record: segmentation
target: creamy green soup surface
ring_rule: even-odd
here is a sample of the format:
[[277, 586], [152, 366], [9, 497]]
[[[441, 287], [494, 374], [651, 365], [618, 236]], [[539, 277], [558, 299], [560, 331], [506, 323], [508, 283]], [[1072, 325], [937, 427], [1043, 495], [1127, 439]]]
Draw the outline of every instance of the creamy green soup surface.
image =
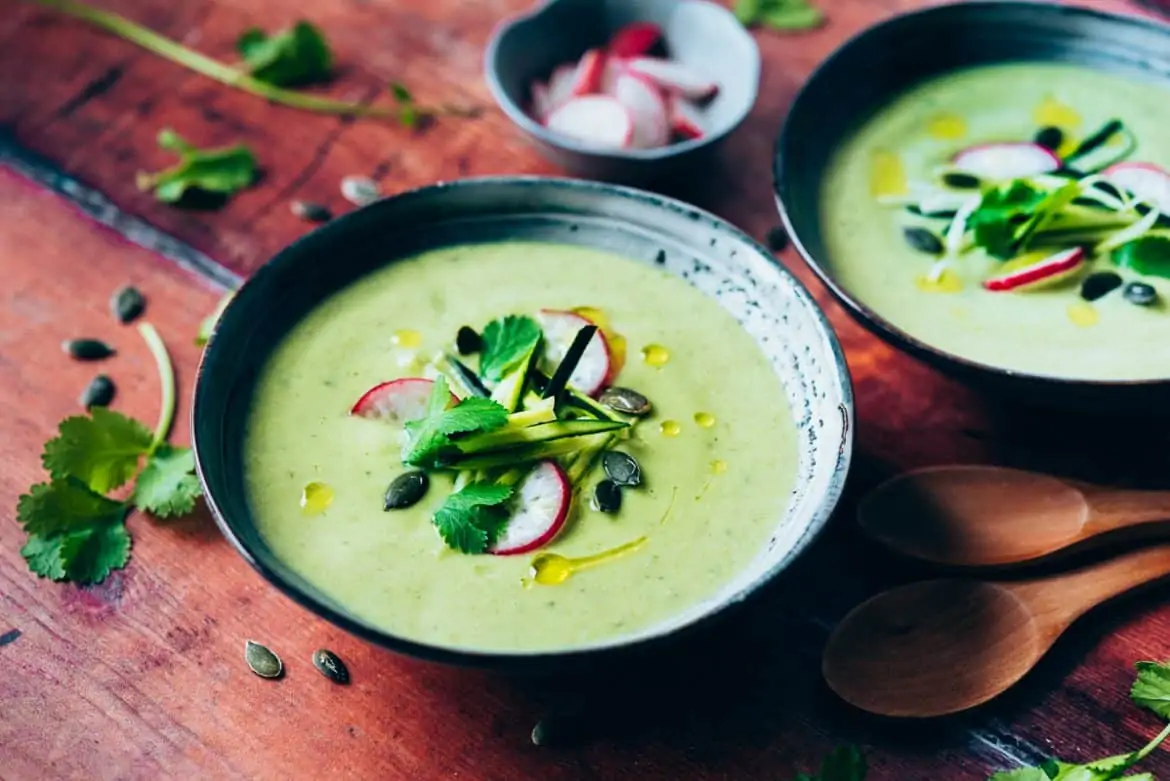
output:
[[[289, 333], [263, 370], [253, 401], [245, 447], [247, 484], [258, 528], [276, 556], [332, 600], [370, 625], [422, 643], [494, 651], [532, 651], [583, 646], [644, 630], [712, 597], [762, 551], [787, 506], [797, 467], [796, 432], [780, 383], [751, 337], [716, 302], [659, 269], [586, 248], [538, 243], [455, 246], [389, 265], [325, 300]], [[436, 472], [425, 499], [409, 509], [386, 512], [381, 501], [389, 481], [402, 472], [400, 432], [393, 424], [348, 416], [352, 403], [379, 381], [419, 375], [419, 362], [449, 347], [460, 325], [477, 327], [504, 315], [586, 306], [599, 308], [628, 343], [628, 357], [618, 383], [641, 391], [656, 407], [621, 447], [639, 460], [646, 484], [626, 491], [617, 515], [601, 514], [578, 495], [568, 525], [550, 545], [534, 553], [506, 556], [464, 554], [445, 547], [431, 523], [431, 515], [451, 489], [452, 480]], [[551, 551], [575, 558], [611, 549], [645, 535], [648, 542], [636, 551], [578, 573], [556, 586], [525, 584], [534, 554]], [[335, 496], [323, 513], [306, 514], [299, 503], [309, 482], [326, 483]], [[645, 363], [640, 351], [653, 343], [668, 348], [670, 359], [659, 368]], [[402, 333], [421, 333], [421, 344], [405, 347]], [[586, 486], [600, 479], [595, 468]]]
[[936, 259], [910, 247], [902, 234], [904, 226], [919, 223], [876, 199], [873, 180], [900, 166], [907, 181], [928, 180], [961, 149], [991, 142], [1031, 140], [1040, 128], [1053, 125], [1063, 131], [1066, 144], [1074, 146], [1113, 118], [1121, 118], [1139, 142], [1129, 159], [1170, 168], [1170, 92], [1164, 86], [1070, 65], [1020, 63], [961, 71], [921, 84], [890, 103], [858, 129], [836, 154], [822, 188], [821, 209], [827, 256], [821, 259], [844, 289], [886, 321], [924, 343], [972, 361], [1032, 374], [1099, 380], [1170, 378], [1170, 311], [1161, 300], [1153, 306], [1134, 306], [1117, 290], [1090, 304], [1078, 297], [1078, 286], [1089, 273], [1107, 270], [1119, 271], [1126, 281], [1139, 280], [1156, 288], [1162, 300], [1170, 293], [1170, 280], [1118, 269], [1106, 254], [1092, 258], [1076, 276], [1050, 288], [1018, 293], [988, 292], [980, 284], [1004, 263], [976, 250], [952, 265], [959, 289], [925, 289], [921, 281]]

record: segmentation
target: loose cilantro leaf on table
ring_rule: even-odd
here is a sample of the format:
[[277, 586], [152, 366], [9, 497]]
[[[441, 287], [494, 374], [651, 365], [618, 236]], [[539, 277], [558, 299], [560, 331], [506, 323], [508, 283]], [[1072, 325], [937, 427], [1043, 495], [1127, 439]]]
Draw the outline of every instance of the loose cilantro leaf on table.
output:
[[489, 431], [504, 426], [508, 419], [508, 413], [500, 404], [485, 398], [471, 397], [463, 400], [453, 407], [448, 407], [450, 400], [450, 390], [446, 378], [441, 375], [435, 380], [425, 417], [419, 420], [408, 421], [405, 426], [408, 436], [402, 457], [403, 463], [419, 467], [442, 468], [444, 457], [455, 449], [451, 439], [451, 435]]
[[449, 495], [433, 516], [433, 522], [440, 536], [449, 547], [464, 553], [483, 553], [499, 534], [508, 517], [504, 504], [513, 496], [514, 486], [481, 482], [469, 484], [460, 490]]
[[480, 360], [480, 374], [491, 381], [498, 381], [528, 355], [532, 349], [540, 340], [542, 333], [539, 325], [531, 317], [510, 315], [490, 322], [483, 330], [483, 348]]
[[162, 518], [186, 514], [194, 509], [195, 501], [201, 493], [201, 487], [194, 473], [195, 463], [192, 449], [163, 444], [157, 448], [138, 477], [132, 500], [137, 507]]
[[105, 493], [123, 485], [137, 473], [140, 459], [150, 449], [152, 438], [150, 430], [140, 423], [117, 412], [96, 406], [90, 412], [90, 416], [71, 416], [59, 424], [59, 435], [44, 446], [43, 465], [52, 478], [73, 476], [98, 493]]
[[1131, 690], [1131, 697], [1136, 704], [1152, 711], [1164, 719], [1170, 720], [1170, 665], [1147, 661], [1137, 662], [1138, 675]]
[[843, 746], [835, 749], [824, 758], [819, 773], [812, 775], [799, 772], [792, 781], [864, 781], [867, 774], [867, 764], [862, 753], [854, 746]]
[[130, 545], [124, 526], [124, 519], [128, 509], [125, 503], [109, 499], [93, 491], [76, 477], [63, 477], [46, 484], [35, 485], [18, 501], [17, 518], [28, 534], [28, 540], [21, 552], [33, 573], [55, 580], [72, 580], [84, 583], [101, 581], [114, 569], [125, 565]]
[[210, 339], [219, 319], [223, 312], [227, 307], [234, 295], [234, 291], [228, 291], [221, 299], [213, 311], [206, 317], [202, 320], [194, 342], [196, 346], [205, 346]]
[[328, 80], [332, 63], [331, 52], [321, 32], [313, 25], [305, 21], [299, 21], [292, 27], [281, 31], [270, 37], [259, 28], [252, 28], [244, 32], [237, 41], [237, 48], [253, 78], [278, 86], [298, 86]]
[[824, 22], [824, 14], [805, 0], [735, 0], [734, 11], [736, 17], [746, 26], [761, 26], [780, 31], [789, 31], [810, 29], [818, 27]]
[[1170, 236], [1158, 234], [1143, 236], [1114, 249], [1111, 256], [1115, 264], [1123, 268], [1130, 269], [1140, 274], [1170, 278]]
[[180, 162], [172, 167], [155, 173], [139, 172], [136, 183], [141, 190], [153, 190], [157, 200], [168, 203], [178, 202], [190, 190], [198, 190], [213, 194], [231, 195], [251, 184], [256, 176], [256, 162], [251, 150], [242, 145], [204, 150], [196, 149], [172, 130], [164, 129], [158, 136], [158, 146], [179, 154]]

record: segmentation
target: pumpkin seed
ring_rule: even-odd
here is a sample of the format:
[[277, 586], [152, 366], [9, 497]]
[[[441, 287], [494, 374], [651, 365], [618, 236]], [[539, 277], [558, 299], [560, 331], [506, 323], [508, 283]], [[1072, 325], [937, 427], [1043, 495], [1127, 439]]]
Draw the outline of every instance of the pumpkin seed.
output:
[[1090, 302], [1098, 300], [1122, 285], [1123, 281], [1120, 275], [1111, 271], [1105, 271], [1092, 274], [1084, 279], [1079, 293], [1083, 299]]
[[947, 172], [942, 177], [943, 183], [953, 188], [960, 189], [978, 189], [981, 185], [981, 180], [977, 177], [968, 173], [958, 172]]
[[1059, 148], [1063, 142], [1064, 138], [1064, 133], [1060, 128], [1049, 126], [1041, 129], [1034, 135], [1034, 143], [1049, 150], [1055, 150]]
[[386, 491], [384, 498], [384, 511], [402, 509], [415, 505], [426, 493], [429, 486], [429, 479], [426, 473], [421, 471], [409, 471], [400, 475], [392, 481]]
[[903, 231], [904, 240], [914, 249], [930, 255], [938, 255], [943, 252], [944, 246], [941, 240], [929, 230], [919, 227], [905, 227]]
[[613, 480], [607, 479], [598, 483], [594, 492], [594, 507], [604, 513], [614, 514], [619, 511], [622, 503], [621, 487]]
[[79, 403], [86, 409], [94, 407], [106, 407], [112, 402], [116, 390], [113, 382], [107, 375], [97, 375], [84, 389], [79, 399]]
[[610, 480], [620, 486], [638, 486], [641, 482], [641, 476], [639, 464], [633, 457], [623, 451], [611, 451], [603, 452], [602, 459], [603, 470]]
[[564, 746], [579, 742], [593, 730], [596, 717], [590, 708], [569, 706], [557, 709], [553, 712], [547, 714], [537, 722], [531, 733], [531, 741], [536, 746]]
[[1151, 285], [1140, 282], [1131, 282], [1124, 287], [1123, 295], [1126, 300], [1131, 303], [1140, 306], [1149, 306], [1155, 303], [1158, 298], [1158, 291]]
[[363, 206], [377, 200], [380, 195], [379, 185], [373, 180], [367, 177], [357, 176], [348, 176], [342, 179], [340, 188], [343, 196], [352, 203], [359, 206]]
[[649, 414], [652, 410], [652, 404], [645, 396], [631, 389], [618, 386], [612, 386], [604, 391], [598, 399], [600, 403], [618, 412], [631, 415], [642, 416]]
[[326, 649], [318, 649], [312, 656], [313, 665], [326, 677], [337, 684], [347, 684], [350, 679], [347, 667], [337, 655]]
[[767, 241], [769, 248], [774, 252], [779, 252], [785, 249], [789, 243], [789, 238], [787, 233], [782, 226], [775, 226], [768, 232]]
[[247, 640], [245, 648], [245, 659], [250, 669], [257, 675], [264, 678], [273, 679], [279, 678], [283, 672], [283, 664], [280, 658], [268, 648], [251, 640]]
[[111, 310], [117, 320], [123, 324], [130, 323], [142, 314], [145, 308], [146, 301], [142, 293], [132, 286], [125, 286], [114, 293], [110, 301]]
[[95, 339], [82, 338], [62, 341], [62, 349], [73, 358], [77, 360], [88, 361], [105, 359], [115, 354], [115, 350], [105, 342]]
[[293, 214], [299, 218], [311, 222], [326, 222], [332, 219], [332, 213], [326, 206], [312, 202], [299, 200], [295, 200], [290, 203], [290, 209]]
[[458, 352], [462, 355], [467, 355], [477, 353], [482, 349], [482, 337], [472, 328], [468, 326], [462, 326], [457, 330], [456, 341], [456, 347]]

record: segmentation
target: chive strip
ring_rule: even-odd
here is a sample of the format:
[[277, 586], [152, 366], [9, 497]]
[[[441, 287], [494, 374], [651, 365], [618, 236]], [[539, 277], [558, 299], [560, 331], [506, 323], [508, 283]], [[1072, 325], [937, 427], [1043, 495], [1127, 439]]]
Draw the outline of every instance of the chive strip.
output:
[[301, 92], [277, 87], [184, 46], [122, 16], [71, 0], [30, 0], [38, 4], [90, 23], [116, 36], [133, 43], [163, 58], [224, 84], [289, 107], [319, 113], [349, 116], [376, 117], [399, 117], [402, 113], [400, 108], [377, 107], [319, 97]]
[[137, 328], [154, 357], [159, 375], [161, 391], [161, 401], [159, 417], [148, 452], [152, 455], [168, 437], [172, 425], [176, 402], [174, 369], [166, 347], [156, 329], [148, 322], [142, 322]]
[[544, 388], [542, 398], [547, 399], [557, 396], [566, 388], [568, 381], [593, 337], [598, 329], [596, 325], [591, 324], [582, 327], [577, 333], [561, 362]]
[[1124, 123], [1120, 120], [1115, 118], [1108, 121], [1098, 131], [1081, 142], [1075, 150], [1062, 161], [1066, 165], [1080, 158], [1104, 144], [1116, 133], [1124, 129]]
[[455, 375], [460, 384], [466, 388], [471, 395], [488, 398], [491, 394], [475, 372], [455, 357], [446, 354], [443, 361], [449, 366], [451, 373]]

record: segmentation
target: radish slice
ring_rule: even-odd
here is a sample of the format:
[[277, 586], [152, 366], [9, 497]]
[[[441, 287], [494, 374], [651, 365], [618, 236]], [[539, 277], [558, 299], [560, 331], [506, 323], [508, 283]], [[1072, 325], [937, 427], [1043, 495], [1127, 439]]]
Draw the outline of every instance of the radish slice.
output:
[[955, 166], [965, 172], [984, 178], [995, 180], [1004, 180], [1032, 176], [1051, 172], [1060, 168], [1062, 161], [1050, 150], [1035, 143], [1020, 142], [1016, 143], [996, 143], [971, 147], [958, 153], [953, 160]]
[[1070, 276], [1079, 270], [1086, 256], [1085, 250], [1079, 246], [1044, 258], [1034, 263], [1001, 275], [990, 278], [983, 282], [983, 288], [993, 292], [1024, 291], [1055, 283]]
[[705, 134], [703, 126], [703, 117], [695, 106], [685, 99], [678, 95], [671, 95], [669, 99], [669, 108], [670, 130], [685, 139], [701, 139]]
[[568, 479], [564, 471], [552, 461], [542, 461], [521, 481], [517, 488], [513, 511], [500, 535], [487, 551], [496, 555], [511, 555], [525, 553], [540, 547], [551, 541], [565, 524], [571, 499], [571, 491]]
[[647, 22], [634, 22], [626, 25], [615, 32], [610, 41], [609, 50], [613, 56], [627, 58], [640, 56], [654, 48], [662, 38], [662, 30], [658, 25]]
[[[559, 364], [580, 329], [593, 324], [585, 318], [573, 312], [554, 310], [541, 310], [537, 317], [544, 334], [544, 359], [552, 366]], [[583, 393], [592, 396], [604, 388], [611, 367], [611, 354], [607, 340], [599, 328], [585, 350], [575, 369], [568, 380], [568, 384]]]
[[[400, 423], [425, 417], [429, 399], [435, 383], [431, 380], [422, 378], [405, 378], [378, 384], [363, 394], [350, 410], [351, 415]], [[459, 400], [452, 393], [450, 403], [454, 404]]]
[[668, 141], [669, 126], [666, 106], [661, 93], [651, 82], [632, 73], [623, 72], [616, 77], [613, 87], [614, 97], [629, 110], [633, 123], [633, 133], [631, 145], [636, 148], [651, 148], [663, 145]]
[[574, 73], [574, 80], [571, 92], [572, 96], [581, 96], [600, 92], [603, 76], [606, 69], [606, 56], [604, 52], [598, 49], [587, 50], [581, 58]]
[[616, 97], [616, 84], [618, 76], [627, 72], [624, 66], [624, 61], [614, 56], [611, 56], [606, 59], [599, 90], [601, 93]]
[[602, 95], [590, 95], [572, 99], [552, 112], [545, 124], [551, 130], [596, 146], [621, 148], [630, 144], [634, 134], [634, 125], [629, 111], [615, 98]]
[[576, 80], [577, 69], [575, 65], [565, 64], [554, 69], [547, 83], [549, 98], [548, 115], [559, 108], [573, 97], [573, 91]]
[[700, 73], [681, 63], [657, 58], [640, 57], [629, 60], [626, 66], [632, 72], [647, 78], [662, 89], [680, 94], [688, 98], [699, 100], [711, 97], [718, 91], [718, 84]]
[[1170, 214], [1170, 173], [1158, 166], [1150, 163], [1134, 162], [1122, 162], [1109, 167], [1103, 173], [1108, 180], [1115, 185], [1129, 191], [1140, 200], [1153, 204], [1163, 214]]
[[532, 114], [537, 120], [543, 123], [547, 118], [553, 107], [551, 95], [548, 87], [545, 83], [538, 81], [534, 81], [530, 87]]

